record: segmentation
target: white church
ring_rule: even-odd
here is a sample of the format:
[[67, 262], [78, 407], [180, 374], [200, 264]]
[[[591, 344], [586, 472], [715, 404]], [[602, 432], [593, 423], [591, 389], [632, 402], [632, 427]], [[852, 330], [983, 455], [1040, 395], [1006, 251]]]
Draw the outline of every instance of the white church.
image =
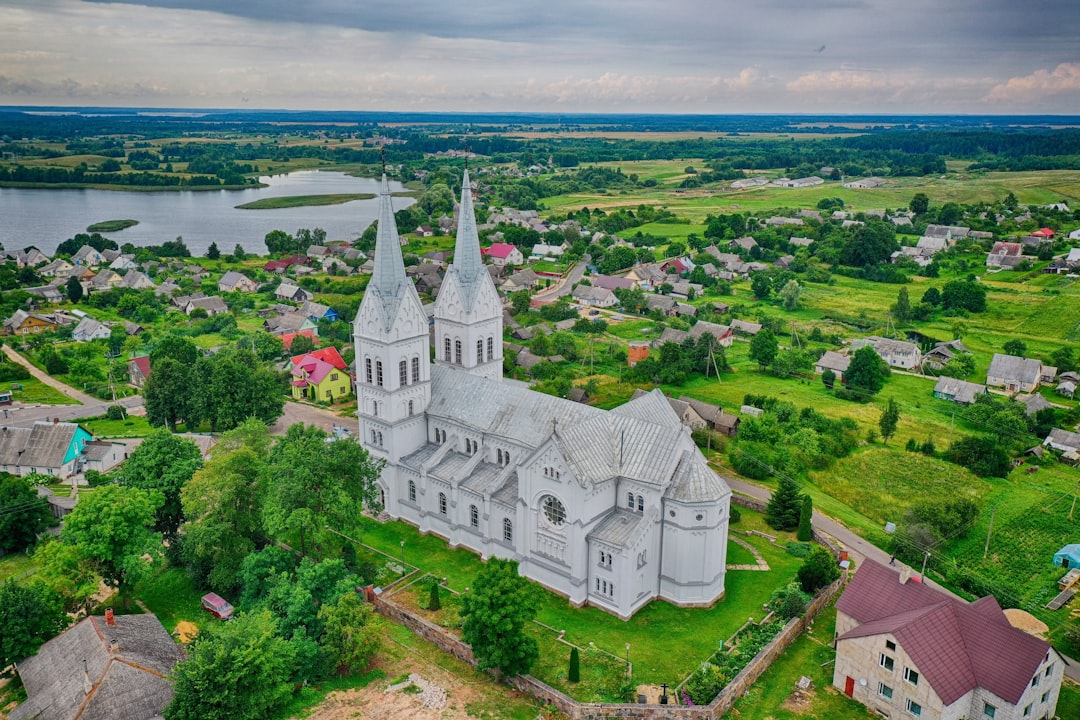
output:
[[369, 453], [387, 462], [378, 483], [386, 513], [482, 555], [518, 560], [521, 574], [568, 598], [573, 605], [594, 605], [625, 619], [657, 597], [685, 607], [712, 605], [724, 595], [730, 487], [712, 470], [658, 389], [608, 412], [502, 381], [503, 305], [482, 260], [467, 170], [462, 189], [455, 254], [436, 301], [433, 362], [428, 320], [412, 282], [406, 277], [387, 180], [382, 179], [373, 275], [354, 322], [360, 438]]

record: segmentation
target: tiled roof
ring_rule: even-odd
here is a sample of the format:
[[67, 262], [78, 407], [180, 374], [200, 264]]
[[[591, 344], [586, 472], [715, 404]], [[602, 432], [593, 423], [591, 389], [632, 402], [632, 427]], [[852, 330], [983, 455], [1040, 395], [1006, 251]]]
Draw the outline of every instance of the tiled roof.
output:
[[1012, 627], [994, 598], [989, 595], [969, 605], [915, 580], [901, 584], [900, 572], [866, 559], [837, 603], [837, 610], [857, 619], [860, 625], [841, 636], [840, 640], [882, 634], [892, 634], [946, 707], [979, 686], [1015, 705], [1019, 700], [1051, 647], [1046, 642]]

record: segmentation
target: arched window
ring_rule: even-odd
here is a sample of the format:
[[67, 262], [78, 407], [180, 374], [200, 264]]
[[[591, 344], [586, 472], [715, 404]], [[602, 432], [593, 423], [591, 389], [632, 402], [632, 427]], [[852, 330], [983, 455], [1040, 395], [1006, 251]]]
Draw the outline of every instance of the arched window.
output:
[[513, 542], [513, 522], [508, 518], [503, 518], [503, 536], [504, 542], [511, 543]]
[[506, 465], [510, 465], [510, 454], [508, 451], [504, 452], [504, 461]]
[[501, 465], [503, 464], [503, 453], [501, 449], [497, 449], [497, 462], [500, 466]]
[[371, 434], [371, 441], [373, 445], [377, 444], [377, 436], [376, 432], [373, 428], [370, 432]]
[[640, 494], [637, 498], [637, 512], [644, 512], [644, 498]]
[[408, 404], [408, 415], [411, 416], [414, 414], [414, 401], [409, 399]]
[[380, 416], [379, 415], [379, 404], [377, 401], [373, 401], [372, 405], [373, 409], [373, 415], [376, 417]]
[[450, 363], [451, 359], [451, 341], [449, 337], [446, 337], [444, 343], [445, 361]]
[[420, 362], [418, 357], [413, 357], [411, 362], [412, 370], [412, 382], [414, 383], [419, 381], [420, 377]]
[[483, 341], [478, 339], [476, 346], [476, 359], [478, 364], [483, 362], [484, 358], [483, 353]]
[[376, 383], [379, 387], [383, 387], [383, 366], [381, 360], [376, 360]]
[[381, 431], [377, 433], [378, 437], [378, 446], [382, 447], [384, 443], [383, 442], [383, 435]]
[[487, 358], [490, 362], [493, 358], [493, 339], [490, 335], [487, 339]]
[[627, 507], [632, 510], [634, 509], [635, 505], [635, 498], [633, 492], [627, 492]]
[[399, 361], [399, 386], [403, 386], [407, 385], [408, 379], [408, 372], [407, 361], [403, 359]]
[[365, 377], [368, 384], [372, 383], [373, 376], [372, 369], [372, 362], [370, 358], [365, 358]]
[[470, 525], [475, 528], [478, 528], [479, 524], [479, 514], [478, 509], [476, 505], [470, 505]]
[[455, 340], [455, 358], [454, 362], [459, 365], [462, 364], [462, 344], [460, 340]]
[[411, 479], [408, 483], [408, 498], [410, 502], [416, 502], [416, 495], [417, 497], [416, 488], [416, 483]]
[[439, 513], [443, 515], [447, 515], [447, 496], [443, 493], [439, 493]]

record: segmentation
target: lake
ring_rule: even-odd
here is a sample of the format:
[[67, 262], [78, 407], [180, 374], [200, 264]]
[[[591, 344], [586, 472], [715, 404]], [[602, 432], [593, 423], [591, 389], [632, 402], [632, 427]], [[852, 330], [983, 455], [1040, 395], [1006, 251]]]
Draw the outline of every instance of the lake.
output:
[[[0, 188], [0, 242], [6, 250], [21, 249], [32, 244], [50, 256], [61, 242], [85, 230], [89, 225], [107, 220], [134, 219], [141, 224], [105, 235], [120, 244], [155, 245], [181, 236], [194, 256], [202, 256], [214, 241], [222, 253], [230, 253], [238, 243], [248, 253], [265, 254], [264, 236], [275, 228], [293, 234], [300, 228], [325, 228], [328, 240], [354, 240], [378, 217], [378, 198], [332, 205], [260, 210], [240, 210], [234, 206], [265, 198], [302, 195], [378, 193], [378, 180], [329, 171], [296, 171], [288, 174], [260, 177], [266, 187], [237, 190], [169, 191], [139, 192], [90, 189], [44, 189]], [[414, 204], [413, 198], [398, 197], [392, 199], [396, 210]], [[390, 182], [391, 192], [404, 190], [400, 183]]]

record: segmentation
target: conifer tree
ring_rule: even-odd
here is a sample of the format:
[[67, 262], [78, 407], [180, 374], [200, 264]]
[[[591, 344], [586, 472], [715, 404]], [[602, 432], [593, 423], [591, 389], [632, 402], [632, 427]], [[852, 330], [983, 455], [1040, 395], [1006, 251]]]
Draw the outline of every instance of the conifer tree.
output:
[[812, 522], [813, 506], [811, 497], [804, 494], [799, 520], [797, 535], [798, 541], [809, 542], [812, 538]]
[[436, 611], [441, 609], [441, 602], [438, 582], [431, 584], [429, 603], [429, 610]]
[[569, 682], [575, 683], [580, 681], [580, 665], [579, 652], [577, 648], [573, 647], [570, 654], [568, 677]]
[[766, 521], [773, 529], [789, 531], [798, 528], [802, 502], [798, 483], [791, 477], [782, 474], [777, 490], [772, 494], [766, 509]]

